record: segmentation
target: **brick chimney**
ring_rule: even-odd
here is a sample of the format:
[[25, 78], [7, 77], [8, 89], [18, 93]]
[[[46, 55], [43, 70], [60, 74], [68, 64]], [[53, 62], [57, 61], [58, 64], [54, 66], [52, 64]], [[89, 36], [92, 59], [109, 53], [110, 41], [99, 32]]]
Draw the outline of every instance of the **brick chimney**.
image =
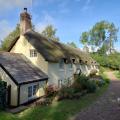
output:
[[27, 8], [24, 8], [24, 10], [20, 15], [20, 31], [21, 35], [25, 34], [27, 31], [32, 30], [31, 16], [27, 11]]

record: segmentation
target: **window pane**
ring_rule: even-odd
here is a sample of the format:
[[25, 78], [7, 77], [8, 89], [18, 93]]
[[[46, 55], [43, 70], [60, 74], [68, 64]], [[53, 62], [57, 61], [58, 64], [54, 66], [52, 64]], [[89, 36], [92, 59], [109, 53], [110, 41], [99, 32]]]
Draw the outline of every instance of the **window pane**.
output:
[[30, 57], [37, 57], [37, 51], [34, 49], [30, 49]]
[[38, 85], [34, 85], [33, 88], [33, 95], [37, 95], [36, 94], [39, 88], [39, 83]]
[[29, 87], [28, 88], [28, 97], [32, 97], [32, 86], [31, 86]]

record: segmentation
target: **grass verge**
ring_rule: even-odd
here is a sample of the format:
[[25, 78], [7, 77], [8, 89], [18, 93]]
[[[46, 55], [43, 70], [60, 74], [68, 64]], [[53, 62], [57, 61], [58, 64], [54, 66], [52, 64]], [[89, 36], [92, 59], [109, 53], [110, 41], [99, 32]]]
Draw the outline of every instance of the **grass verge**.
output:
[[15, 115], [4, 112], [0, 112], [0, 120], [69, 120], [71, 118], [83, 109], [87, 107], [92, 104], [92, 103], [96, 101], [96, 99], [104, 93], [108, 87], [109, 84], [104, 85], [100, 90], [99, 88], [95, 93], [84, 95], [86, 96], [81, 97], [81, 99], [75, 100], [66, 100], [58, 102], [54, 102], [52, 105], [48, 106], [39, 106], [34, 108], [30, 108], [25, 111], [18, 114], [15, 114]]
[[120, 78], [120, 71], [115, 71], [114, 74], [119, 80]]

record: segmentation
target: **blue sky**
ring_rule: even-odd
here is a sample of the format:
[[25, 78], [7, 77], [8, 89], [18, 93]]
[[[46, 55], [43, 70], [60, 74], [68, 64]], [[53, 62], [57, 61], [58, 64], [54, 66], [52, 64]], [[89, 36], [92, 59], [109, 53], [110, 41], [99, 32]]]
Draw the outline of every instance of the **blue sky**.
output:
[[[107, 21], [115, 23], [116, 26], [120, 28], [120, 0], [33, 0], [33, 4], [31, 6], [31, 0], [0, 0], [0, 39], [3, 39], [8, 33], [14, 29], [17, 23], [19, 23], [19, 15], [21, 11], [22, 11], [24, 7], [28, 7], [29, 12], [32, 14], [32, 19], [33, 23], [35, 26], [37, 31], [42, 31], [46, 25], [51, 24], [53, 24], [57, 30], [57, 35], [63, 43], [74, 41], [79, 47], [83, 47], [82, 46], [79, 41], [80, 36], [82, 32], [89, 30], [96, 22], [103, 20], [107, 20]], [[118, 50], [120, 50], [120, 42], [119, 42], [115, 44], [115, 45]], [[120, 31], [118, 34], [118, 40], [120, 40]]]

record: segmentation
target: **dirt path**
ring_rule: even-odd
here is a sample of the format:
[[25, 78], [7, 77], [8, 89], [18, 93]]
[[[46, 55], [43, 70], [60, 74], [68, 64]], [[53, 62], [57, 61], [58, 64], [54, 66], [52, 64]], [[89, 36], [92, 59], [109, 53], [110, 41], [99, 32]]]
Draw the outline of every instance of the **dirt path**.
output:
[[111, 80], [110, 86], [109, 87], [105, 94], [97, 100], [94, 104], [82, 111], [77, 115], [75, 120], [120, 120], [120, 80], [119, 80], [114, 76], [113, 72], [106, 72], [106, 73]]

